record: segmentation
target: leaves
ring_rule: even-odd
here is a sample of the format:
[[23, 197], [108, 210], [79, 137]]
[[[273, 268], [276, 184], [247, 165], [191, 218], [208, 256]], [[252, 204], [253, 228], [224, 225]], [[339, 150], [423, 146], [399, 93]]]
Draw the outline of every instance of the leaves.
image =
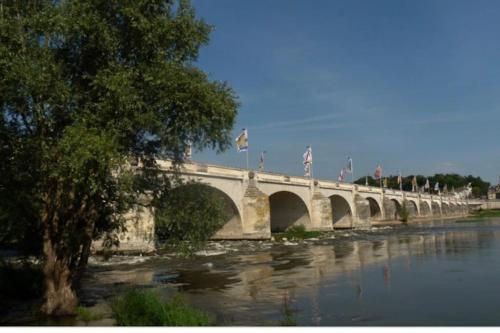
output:
[[146, 192], [153, 196], [167, 193], [172, 180], [156, 171], [153, 164], [146, 170], [136, 170], [127, 162], [131, 156], [151, 160], [157, 156], [172, 157], [178, 162], [188, 140], [198, 149], [209, 147], [224, 151], [230, 143], [230, 132], [239, 106], [236, 95], [226, 83], [215, 81], [194, 65], [201, 46], [207, 44], [212, 27], [196, 17], [194, 9], [186, 0], [119, 0], [17, 1], [1, 1], [0, 16], [0, 156], [0, 242], [9, 246], [29, 243], [31, 252], [39, 252], [43, 232], [47, 232], [59, 259], [67, 262], [72, 270], [86, 261], [91, 239], [121, 228], [124, 214], [135, 205], [143, 203], [139, 200]]

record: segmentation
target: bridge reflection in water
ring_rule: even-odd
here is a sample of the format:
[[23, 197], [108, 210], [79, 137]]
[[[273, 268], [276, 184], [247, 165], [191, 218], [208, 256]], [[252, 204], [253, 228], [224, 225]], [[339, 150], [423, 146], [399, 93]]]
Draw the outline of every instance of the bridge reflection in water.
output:
[[[500, 323], [496, 315], [485, 319], [485, 314], [478, 317], [463, 315], [474, 306], [484, 312], [492, 296], [491, 291], [486, 292], [484, 283], [491, 283], [489, 287], [499, 292], [496, 281], [500, 258], [494, 253], [500, 253], [500, 226], [494, 223], [484, 226], [453, 224], [440, 222], [431, 227], [399, 229], [395, 231], [343, 232], [334, 239], [317, 241], [287, 246], [253, 242], [232, 243], [238, 252], [222, 256], [204, 257], [188, 262], [175, 259], [158, 259], [124, 271], [125, 283], [155, 285], [168, 295], [182, 290], [194, 304], [216, 314], [221, 322], [239, 325], [274, 324], [280, 319], [284, 297], [291, 299], [292, 306], [298, 309], [297, 316], [300, 324], [307, 325], [399, 325], [437, 325], [468, 324]], [[116, 278], [121, 275], [120, 270], [112, 269], [106, 273], [110, 280], [99, 272], [99, 284], [116, 284]], [[473, 322], [474, 317], [487, 322]], [[467, 299], [457, 300], [467, 295]]]

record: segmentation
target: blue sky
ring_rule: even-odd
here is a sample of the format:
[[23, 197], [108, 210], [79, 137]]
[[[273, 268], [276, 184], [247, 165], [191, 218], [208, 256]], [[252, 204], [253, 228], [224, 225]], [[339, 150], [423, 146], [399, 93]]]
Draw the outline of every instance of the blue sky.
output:
[[[237, 135], [244, 126], [249, 129], [251, 167], [256, 168], [260, 150], [267, 150], [266, 170], [299, 175], [303, 174], [302, 155], [307, 144], [313, 147], [315, 177], [336, 179], [348, 156], [353, 158], [356, 178], [373, 173], [378, 162], [383, 166], [384, 174], [430, 174], [452, 172], [477, 175], [497, 184], [500, 167], [500, 1], [460, 0], [409, 1], [253, 0], [192, 0], [198, 15], [215, 26], [209, 45], [201, 50], [198, 65], [214, 79], [228, 82], [238, 94], [241, 104], [233, 136]], [[220, 154], [210, 151], [195, 153], [194, 160], [236, 166], [245, 166], [245, 157], [234, 148]]]

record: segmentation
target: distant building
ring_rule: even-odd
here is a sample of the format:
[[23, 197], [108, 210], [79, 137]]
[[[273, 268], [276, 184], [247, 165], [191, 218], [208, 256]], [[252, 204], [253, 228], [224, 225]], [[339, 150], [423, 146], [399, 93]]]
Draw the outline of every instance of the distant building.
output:
[[496, 199], [500, 199], [500, 185], [495, 185], [497, 186], [492, 186], [488, 191], [488, 199], [492, 200]]

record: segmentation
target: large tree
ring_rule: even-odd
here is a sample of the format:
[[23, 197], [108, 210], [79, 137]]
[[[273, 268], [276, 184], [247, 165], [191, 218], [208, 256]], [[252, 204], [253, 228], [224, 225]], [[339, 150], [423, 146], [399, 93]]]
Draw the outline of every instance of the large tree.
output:
[[73, 287], [86, 265], [92, 240], [123, 225], [123, 215], [146, 189], [150, 194], [160, 178], [153, 175], [154, 182], [146, 180], [149, 173], [134, 172], [129, 163], [130, 157], [139, 156], [148, 162], [148, 170], [155, 170], [154, 156], [163, 155], [178, 161], [188, 141], [198, 149], [209, 147], [223, 151], [229, 144], [229, 136], [237, 111], [237, 97], [228, 85], [211, 79], [194, 65], [200, 46], [206, 44], [212, 27], [196, 17], [193, 7], [185, 0], [17, 0], [0, 0], [0, 198], [0, 242], [28, 246], [30, 250], [42, 252], [45, 293], [42, 311], [48, 314], [73, 314], [77, 301]]

